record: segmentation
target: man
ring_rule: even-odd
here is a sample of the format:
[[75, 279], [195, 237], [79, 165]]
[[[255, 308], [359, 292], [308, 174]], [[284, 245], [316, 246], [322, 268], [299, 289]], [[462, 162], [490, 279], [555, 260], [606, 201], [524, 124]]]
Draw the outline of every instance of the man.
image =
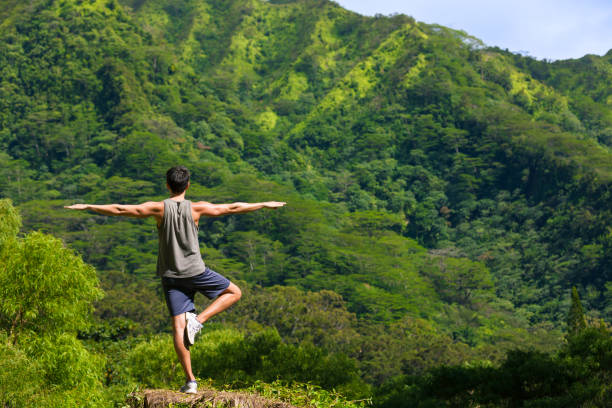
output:
[[[218, 204], [212, 204], [208, 202], [192, 202], [185, 199], [185, 194], [190, 185], [188, 168], [177, 165], [166, 172], [166, 185], [170, 193], [170, 198], [160, 202], [147, 202], [137, 205], [122, 205], [118, 204], [102, 205], [78, 204], [64, 207], [75, 210], [91, 210], [104, 215], [135, 217], [139, 218], [154, 217], [157, 221], [159, 244], [157, 272], [161, 278], [167, 305], [172, 318], [174, 345], [176, 352], [186, 374], [186, 382], [180, 390], [187, 393], [197, 393], [197, 385], [191, 366], [189, 346], [193, 344], [195, 336], [207, 320], [226, 309], [239, 300], [241, 296], [241, 290], [226, 278], [206, 267], [201, 257], [198, 239], [198, 223], [201, 216], [217, 216], [250, 212], [265, 208], [274, 209], [284, 206], [285, 202], [274, 202]], [[201, 314], [195, 315], [194, 296], [197, 291], [214, 300]]]

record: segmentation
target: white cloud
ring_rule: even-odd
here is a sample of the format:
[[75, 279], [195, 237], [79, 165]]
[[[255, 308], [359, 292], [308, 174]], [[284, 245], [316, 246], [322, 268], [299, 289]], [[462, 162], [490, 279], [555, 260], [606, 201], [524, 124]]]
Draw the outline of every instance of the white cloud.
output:
[[581, 2], [566, 0], [523, 0], [505, 1], [465, 0], [461, 1], [445, 0], [379, 0], [375, 2], [350, 0], [338, 0], [339, 4], [348, 9], [367, 15], [401, 13], [412, 16], [418, 21], [439, 24], [462, 30], [483, 40], [487, 45], [496, 46], [514, 51], [528, 51], [533, 57], [551, 59], [578, 58], [589, 53], [604, 55], [612, 46], [612, 2], [608, 0], [585, 0]]

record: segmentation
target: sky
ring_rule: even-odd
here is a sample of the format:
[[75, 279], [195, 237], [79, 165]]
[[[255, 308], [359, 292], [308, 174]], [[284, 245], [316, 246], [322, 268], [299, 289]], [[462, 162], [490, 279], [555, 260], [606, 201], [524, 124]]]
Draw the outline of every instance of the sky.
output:
[[612, 47], [612, 0], [515, 0], [509, 1], [491, 0], [334, 0], [343, 7], [363, 15], [371, 16], [375, 14], [389, 15], [395, 13], [405, 14], [413, 17], [418, 21], [431, 24], [438, 24], [463, 31], [482, 40], [487, 46], [495, 46], [524, 54], [539, 59], [555, 60], [581, 57], [587, 54], [605, 55]]

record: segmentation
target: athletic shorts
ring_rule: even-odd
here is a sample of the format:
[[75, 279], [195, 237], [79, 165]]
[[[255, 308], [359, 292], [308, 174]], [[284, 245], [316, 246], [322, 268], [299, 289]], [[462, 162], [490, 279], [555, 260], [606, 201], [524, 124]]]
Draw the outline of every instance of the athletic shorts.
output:
[[162, 277], [162, 284], [168, 309], [172, 317], [187, 312], [195, 310], [194, 299], [196, 292], [200, 292], [209, 299], [214, 299], [229, 287], [230, 281], [218, 273], [206, 267], [204, 273], [188, 278], [174, 278]]

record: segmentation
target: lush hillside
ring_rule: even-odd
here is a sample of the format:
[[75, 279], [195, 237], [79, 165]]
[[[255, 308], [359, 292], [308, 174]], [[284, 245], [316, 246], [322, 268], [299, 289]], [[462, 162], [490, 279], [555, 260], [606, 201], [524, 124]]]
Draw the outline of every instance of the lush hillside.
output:
[[[339, 389], [358, 398], [399, 376], [418, 375], [443, 363], [502, 361], [507, 350], [526, 346], [547, 353], [561, 345], [572, 285], [577, 287], [590, 317], [612, 319], [612, 215], [610, 185], [612, 178], [612, 54], [548, 63], [487, 47], [465, 33], [417, 22], [406, 16], [365, 18], [324, 0], [288, 1], [43, 0], [28, 2], [5, 1], [0, 20], [0, 195], [12, 199], [21, 212], [26, 232], [40, 229], [60, 237], [96, 269], [107, 297], [96, 303], [97, 324], [79, 335], [93, 349], [108, 354], [106, 385], [120, 387], [148, 377], [123, 373], [126, 349], [137, 343], [144, 356], [166, 342], [168, 326], [155, 275], [157, 241], [154, 223], [70, 213], [60, 208], [70, 202], [137, 202], [165, 197], [163, 175], [168, 167], [181, 162], [194, 172], [190, 198], [217, 202], [280, 199], [289, 203], [282, 211], [211, 219], [201, 224], [202, 251], [209, 265], [241, 282], [247, 297], [221, 320], [236, 332], [223, 332], [230, 348], [255, 350], [271, 359], [298, 353], [293, 368], [254, 363], [250, 354], [213, 380], [220, 382], [285, 379]], [[302, 365], [319, 355], [320, 367]], [[136, 336], [155, 336], [146, 347]]]

